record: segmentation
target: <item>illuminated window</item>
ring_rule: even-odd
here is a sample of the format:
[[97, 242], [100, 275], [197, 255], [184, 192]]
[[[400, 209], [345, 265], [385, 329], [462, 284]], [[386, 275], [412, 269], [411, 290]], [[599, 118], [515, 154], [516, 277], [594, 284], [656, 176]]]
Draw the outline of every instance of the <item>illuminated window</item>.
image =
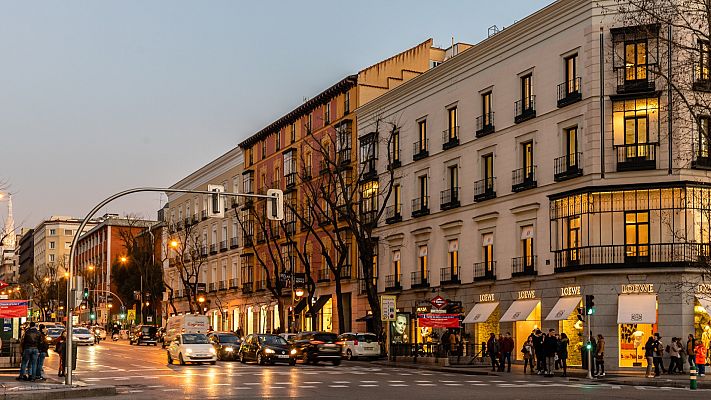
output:
[[581, 245], [581, 219], [579, 215], [574, 217], [569, 217], [568, 220], [567, 245], [569, 250], [568, 255], [568, 261], [575, 262], [579, 261], [579, 249]]
[[625, 43], [624, 61], [625, 65], [625, 80], [630, 81], [643, 80], [647, 79], [647, 43], [646, 39], [637, 41]]
[[697, 157], [705, 158], [709, 158], [711, 151], [711, 141], [709, 137], [710, 130], [709, 132], [711, 117], [707, 116], [699, 116], [698, 142]]
[[649, 258], [649, 212], [625, 212], [625, 254], [626, 258], [640, 259], [641, 258]]

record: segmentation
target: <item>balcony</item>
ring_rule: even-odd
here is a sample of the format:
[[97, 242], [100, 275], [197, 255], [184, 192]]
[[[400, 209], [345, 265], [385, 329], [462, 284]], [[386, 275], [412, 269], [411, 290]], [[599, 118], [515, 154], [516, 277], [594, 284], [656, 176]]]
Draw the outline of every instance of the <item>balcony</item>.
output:
[[649, 67], [658, 68], [657, 64], [640, 64], [635, 67], [619, 67], [615, 69], [617, 81], [617, 94], [630, 94], [653, 93], [655, 90], [655, 83]]
[[289, 236], [292, 236], [296, 234], [296, 221], [287, 221], [284, 226], [285, 234]]
[[348, 280], [352, 278], [352, 270], [351, 265], [343, 265], [340, 270], [339, 277], [340, 275], [340, 280]]
[[635, 245], [618, 245], [590, 246], [558, 250], [554, 251], [556, 272], [574, 271], [587, 269], [624, 268], [677, 267], [681, 268], [688, 267], [697, 267], [701, 265], [707, 265], [708, 259], [711, 254], [711, 245], [696, 243], [665, 243], [661, 244]]
[[642, 144], [633, 144], [616, 146], [617, 160], [617, 172], [627, 171], [648, 170], [652, 170], [656, 168], [656, 148], [658, 144], [654, 143], [646, 143]]
[[692, 168], [699, 169], [703, 169], [707, 170], [711, 169], [711, 148], [705, 148], [707, 149], [696, 150], [693, 156], [693, 159], [691, 164]]
[[429, 196], [423, 196], [425, 197], [417, 198], [413, 199], [411, 203], [412, 209], [412, 217], [415, 218], [430, 214], [428, 206], [429, 202]]
[[187, 218], [185, 218], [183, 223], [186, 228], [189, 228], [187, 227], [191, 226], [191, 218], [185, 217]]
[[255, 281], [254, 285], [255, 291], [265, 291], [267, 288], [267, 284], [266, 279], [262, 279]]
[[228, 284], [230, 289], [234, 289], [238, 287], [238, 280], [235, 278], [231, 278], [233, 279], [229, 279]]
[[377, 210], [369, 210], [367, 211], [362, 211], [360, 214], [362, 223], [369, 226], [373, 226], [373, 227], [377, 225]]
[[440, 269], [440, 285], [457, 284], [461, 283], [459, 276], [457, 272], [459, 271], [459, 265], [454, 267], [446, 267]]
[[243, 235], [243, 246], [246, 247], [253, 247], [254, 245], [253, 235], [252, 234], [248, 232]]
[[441, 191], [440, 196], [440, 200], [441, 210], [447, 210], [459, 207], [460, 206], [459, 195], [460, 187], [454, 187], [447, 190]]
[[476, 132], [475, 134], [477, 138], [480, 138], [495, 132], [494, 119], [494, 112], [490, 112], [476, 118]]
[[426, 272], [424, 273], [421, 271], [416, 271], [411, 273], [411, 288], [414, 289], [426, 288], [430, 286], [428, 281]]
[[351, 162], [352, 158], [351, 153], [351, 149], [352, 148], [348, 147], [347, 148], [343, 148], [337, 151], [337, 162], [339, 166], [343, 167], [348, 166]]
[[379, 179], [378, 178], [378, 173], [376, 167], [377, 158], [370, 158], [372, 159], [363, 160], [360, 165], [361, 171], [360, 182], [365, 182]]
[[218, 283], [218, 290], [226, 290], [227, 288], [227, 282], [223, 280]]
[[244, 281], [242, 285], [242, 293], [246, 294], [251, 293], [254, 291], [254, 285], [252, 281]]
[[390, 159], [389, 169], [394, 169], [398, 168], [402, 165], [401, 163], [400, 150], [399, 148], [394, 152], [390, 153], [391, 161]]
[[206, 245], [202, 245], [200, 249], [200, 256], [203, 257], [207, 257], [208, 253], [208, 247]]
[[533, 167], [523, 168], [512, 171], [512, 192], [518, 192], [526, 190], [537, 187], [537, 184], [535, 176], [536, 170], [536, 166], [531, 166]]
[[496, 261], [491, 261], [489, 262], [482, 262], [474, 264], [474, 281], [477, 282], [479, 281], [494, 280], [496, 279]]
[[222, 252], [227, 251], [228, 247], [227, 240], [224, 240], [220, 242], [219, 247], [220, 252]]
[[311, 180], [312, 178], [312, 168], [311, 164], [305, 164], [302, 173], [302, 180], [305, 182], [307, 182]]
[[330, 271], [327, 269], [321, 269], [317, 271], [317, 282], [320, 283], [325, 282], [329, 282], [330, 280]]
[[386, 217], [386, 224], [391, 224], [396, 223], [402, 221], [402, 217], [401, 212], [402, 207], [401, 203], [396, 205], [387, 206], [385, 211]]
[[238, 238], [236, 237], [234, 237], [230, 239], [230, 249], [233, 249], [238, 247], [239, 246], [238, 242]]
[[511, 267], [512, 265], [512, 277], [529, 276], [535, 276], [537, 273], [537, 256], [533, 256], [521, 257], [512, 258]]
[[578, 177], [583, 175], [583, 170], [580, 165], [582, 161], [582, 152], [568, 154], [562, 157], [556, 158], [554, 161], [554, 181], [559, 182]]
[[535, 107], [535, 95], [533, 95], [515, 102], [515, 114], [514, 122], [518, 124], [519, 123], [526, 121], [530, 119], [535, 118], [536, 114]]
[[320, 165], [319, 169], [319, 173], [322, 175], [323, 175], [327, 174], [330, 170], [330, 165], [328, 161], [329, 160], [321, 160], [319, 164]]
[[216, 287], [216, 283], [212, 282], [208, 284], [208, 292], [215, 292], [217, 290]]
[[213, 244], [215, 243], [211, 244], [210, 245], [210, 254], [212, 255], [217, 254], [218, 251], [217, 244]]
[[197, 224], [199, 221], [200, 220], [197, 214], [193, 214], [195, 215], [192, 215], [191, 219], [191, 223], [193, 224]]
[[393, 275], [387, 275], [385, 278], [385, 290], [388, 291], [397, 291], [402, 289], [401, 282], [401, 274], [395, 274]]
[[459, 145], [459, 126], [455, 126], [455, 127], [444, 130], [442, 134], [442, 146], [443, 150], [450, 149]]
[[183, 225], [182, 222], [177, 222], [176, 224], [175, 222], [176, 231], [181, 231], [183, 229]]
[[[252, 208], [254, 203], [254, 199], [251, 197], [242, 197], [242, 203], [243, 209], [250, 209]], [[252, 192], [248, 192], [245, 194], [253, 194]]]
[[266, 242], [266, 232], [262, 230], [261, 229], [258, 233], [257, 231], [257, 240], [256, 240], [258, 244], [261, 244]]
[[495, 177], [490, 177], [474, 182], [474, 202], [481, 202], [487, 200], [492, 199], [496, 197], [495, 186]]
[[413, 161], [420, 160], [429, 156], [429, 139], [426, 139], [424, 142], [420, 141], [413, 143]]
[[557, 86], [557, 106], [560, 108], [574, 103], [578, 101], [582, 100], [581, 85], [581, 77], [576, 78], [562, 83]]
[[[285, 175], [285, 187], [286, 191], [289, 191], [295, 188], [297, 183], [297, 173], [295, 172], [291, 172]], [[296, 170], [291, 170], [294, 171]]]

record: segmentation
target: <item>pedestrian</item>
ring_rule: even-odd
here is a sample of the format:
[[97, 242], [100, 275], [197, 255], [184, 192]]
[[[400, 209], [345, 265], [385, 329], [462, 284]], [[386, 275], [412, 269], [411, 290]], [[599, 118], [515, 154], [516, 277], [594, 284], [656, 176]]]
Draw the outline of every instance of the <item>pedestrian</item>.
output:
[[490, 333], [490, 337], [486, 345], [489, 356], [491, 360], [492, 371], [496, 371], [499, 364], [497, 360], [497, 355], [499, 351], [499, 344], [494, 333]]
[[544, 345], [545, 367], [545, 375], [550, 377], [554, 375], [554, 368], [555, 358], [557, 354], [558, 346], [558, 341], [555, 335], [555, 329], [550, 329], [547, 336], [545, 337], [543, 345]]
[[455, 355], [457, 354], [458, 342], [458, 338], [456, 334], [457, 333], [450, 333], [449, 336], [449, 345], [450, 355]]
[[41, 339], [39, 332], [35, 326], [35, 322], [30, 322], [29, 327], [24, 333], [21, 339], [21, 345], [22, 353], [20, 373], [18, 380], [32, 380], [34, 376], [38, 355], [38, 347]]
[[654, 360], [655, 340], [653, 336], [649, 336], [647, 341], [644, 346], [645, 354], [645, 358], [647, 362], [646, 373], [646, 377], [649, 378], [655, 377], [652, 374], [652, 367], [654, 364]]
[[49, 356], [48, 352], [49, 350], [49, 345], [46, 339], [47, 337], [44, 323], [39, 325], [40, 338], [40, 342], [38, 346], [38, 354], [37, 363], [34, 371], [33, 376], [35, 380], [45, 380], [43, 367], [45, 358]]
[[597, 334], [597, 343], [595, 355], [595, 377], [605, 377], [604, 356], [605, 346], [605, 342], [604, 338], [602, 334]]
[[664, 350], [664, 346], [661, 335], [658, 332], [654, 334], [655, 338], [655, 348], [653, 360], [655, 368], [655, 376], [659, 377], [660, 373], [666, 373], [662, 361], [663, 354]]
[[505, 364], [507, 364], [507, 372], [511, 372], [511, 356], [514, 349], [514, 342], [511, 336], [510, 332], [507, 332], [501, 342], [501, 352], [502, 354], [499, 369], [502, 373], [504, 370]]
[[568, 337], [566, 333], [561, 333], [559, 342], [558, 343], [558, 359], [562, 367], [563, 371], [562, 377], [567, 377], [567, 369], [568, 347], [570, 342]]
[[695, 354], [696, 340], [693, 334], [689, 334], [688, 339], [686, 345], [686, 351], [688, 359], [689, 366], [690, 368], [694, 366], [695, 366]]
[[535, 334], [532, 339], [533, 341], [535, 357], [536, 358], [537, 374], [542, 374], [545, 370], [545, 353], [543, 345], [544, 339], [542, 332], [539, 329], [535, 331]]
[[593, 334], [591, 333], [589, 337], [590, 349], [586, 350], [588, 353], [585, 354], [585, 360], [588, 360], [590, 364], [589, 366], [589, 370], [591, 374], [594, 373], [595, 369], [595, 360], [594, 356], [596, 353], [597, 343], [595, 338]]
[[526, 342], [523, 346], [521, 350], [523, 354], [524, 362], [524, 375], [526, 372], [527, 366], [531, 365], [530, 366], [530, 371], [532, 375], [534, 372], [534, 360], [535, 356], [534, 355], [533, 336], [529, 336]]
[[679, 338], [673, 337], [670, 344], [667, 346], [670, 357], [670, 361], [668, 369], [668, 374], [673, 374], [678, 371], [679, 373], [683, 373], [683, 368], [680, 361], [680, 353], [683, 348], [679, 343]]
[[702, 377], [706, 375], [705, 374], [706, 354], [707, 350], [701, 341], [696, 343], [695, 352], [695, 360], [698, 370], [698, 375]]
[[66, 332], [62, 332], [62, 333], [59, 337], [55, 346], [55, 352], [59, 355], [59, 359], [58, 376], [61, 377], [65, 376], [65, 370], [66, 348]]

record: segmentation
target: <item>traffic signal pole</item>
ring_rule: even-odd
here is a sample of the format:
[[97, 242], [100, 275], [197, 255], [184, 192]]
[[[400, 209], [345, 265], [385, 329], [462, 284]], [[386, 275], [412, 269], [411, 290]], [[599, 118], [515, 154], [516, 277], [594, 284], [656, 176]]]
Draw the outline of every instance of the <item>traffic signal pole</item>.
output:
[[71, 243], [69, 259], [67, 286], [67, 314], [65, 351], [65, 385], [73, 385], [73, 360], [72, 355], [73, 345], [73, 321], [76, 289], [73, 282], [75, 274], [74, 267], [77, 244], [79, 237], [92, 217], [104, 207], [111, 202], [117, 199], [130, 194], [146, 192], [169, 193], [178, 193], [201, 194], [214, 196], [262, 198], [269, 200], [268, 204], [273, 212], [266, 215], [270, 220], [283, 218], [283, 193], [277, 189], [270, 189], [270, 194], [265, 195], [236, 193], [208, 191], [151, 187], [143, 187], [129, 189], [115, 194], [102, 201], [93, 208], [85, 217], [77, 229]]

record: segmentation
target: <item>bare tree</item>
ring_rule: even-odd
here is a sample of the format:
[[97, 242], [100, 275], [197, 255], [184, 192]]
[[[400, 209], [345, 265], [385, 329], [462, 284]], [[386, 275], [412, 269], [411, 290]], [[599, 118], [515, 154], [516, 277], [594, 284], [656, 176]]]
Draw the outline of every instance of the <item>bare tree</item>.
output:
[[170, 254], [170, 264], [174, 267], [185, 290], [184, 296], [186, 296], [190, 314], [198, 311], [202, 312], [198, 299], [198, 285], [203, 273], [203, 268], [206, 262], [208, 253], [206, 235], [202, 235], [198, 230], [198, 225], [189, 223], [187, 218], [185, 223], [182, 221], [175, 222], [171, 221], [169, 224], [170, 237], [167, 244], [166, 253]]

